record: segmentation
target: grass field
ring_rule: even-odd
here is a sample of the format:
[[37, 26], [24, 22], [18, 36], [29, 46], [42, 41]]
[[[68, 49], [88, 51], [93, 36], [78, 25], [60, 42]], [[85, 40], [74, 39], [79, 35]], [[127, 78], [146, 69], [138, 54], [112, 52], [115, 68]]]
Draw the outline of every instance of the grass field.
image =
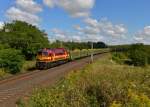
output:
[[79, 71], [73, 71], [70, 73], [62, 80], [56, 85], [52, 87], [43, 89], [39, 89], [35, 90], [35, 91], [29, 99], [29, 100], [24, 103], [23, 104], [20, 100], [19, 106], [32, 107], [150, 107], [150, 68], [149, 66], [145, 67], [144, 68], [118, 64], [112, 61], [111, 56], [112, 55], [106, 55], [105, 57], [101, 58], [97, 61], [92, 64], [89, 65], [83, 69]]

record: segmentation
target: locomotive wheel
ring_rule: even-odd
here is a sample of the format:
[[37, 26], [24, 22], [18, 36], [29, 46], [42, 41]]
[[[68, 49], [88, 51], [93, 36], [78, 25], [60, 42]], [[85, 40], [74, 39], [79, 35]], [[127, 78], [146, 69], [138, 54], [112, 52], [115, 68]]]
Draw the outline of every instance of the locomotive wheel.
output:
[[44, 67], [44, 70], [48, 69], [48, 63], [46, 63]]
[[47, 66], [48, 69], [52, 67], [52, 64], [50, 63], [48, 63]]

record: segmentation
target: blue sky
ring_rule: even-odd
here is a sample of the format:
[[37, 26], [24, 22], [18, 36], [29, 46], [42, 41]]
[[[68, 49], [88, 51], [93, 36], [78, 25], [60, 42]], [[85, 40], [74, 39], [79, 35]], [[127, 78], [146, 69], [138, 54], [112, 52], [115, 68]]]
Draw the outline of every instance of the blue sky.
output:
[[150, 13], [149, 15], [150, 7], [150, 0], [27, 0], [0, 0], [0, 24], [10, 21], [15, 20], [21, 20], [35, 25], [43, 29], [48, 33], [50, 40], [55, 39], [67, 40], [84, 41], [88, 40], [95, 41], [103, 41], [109, 44], [120, 44], [129, 43], [142, 42], [150, 45]]
[[92, 14], [93, 12], [93, 16], [97, 18], [102, 17], [107, 17], [111, 20], [116, 23], [122, 23], [126, 25], [128, 27], [130, 27], [131, 32], [133, 31], [134, 33], [137, 29], [141, 29], [145, 26], [150, 24], [150, 13], [149, 15], [150, 7], [150, 1], [148, 0], [97, 0], [94, 8]]

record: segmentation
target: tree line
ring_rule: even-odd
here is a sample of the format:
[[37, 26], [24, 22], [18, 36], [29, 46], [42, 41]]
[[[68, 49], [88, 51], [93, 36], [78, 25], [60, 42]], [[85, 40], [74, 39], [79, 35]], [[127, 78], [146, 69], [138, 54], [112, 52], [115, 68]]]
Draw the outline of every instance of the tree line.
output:
[[83, 49], [91, 49], [91, 45], [93, 44], [93, 48], [95, 49], [102, 48], [107, 48], [107, 45], [103, 42], [92, 42], [94, 43], [90, 42], [69, 42], [71, 41], [66, 42], [57, 40], [56, 41], [50, 44], [51, 49], [52, 48], [56, 48], [63, 47], [69, 50], [73, 50], [78, 49], [82, 50]]
[[141, 43], [136, 43], [138, 44], [123, 45], [111, 46], [111, 49], [114, 54], [113, 55], [113, 59], [120, 63], [123, 63], [136, 66], [145, 66], [150, 64], [150, 45], [145, 45]]

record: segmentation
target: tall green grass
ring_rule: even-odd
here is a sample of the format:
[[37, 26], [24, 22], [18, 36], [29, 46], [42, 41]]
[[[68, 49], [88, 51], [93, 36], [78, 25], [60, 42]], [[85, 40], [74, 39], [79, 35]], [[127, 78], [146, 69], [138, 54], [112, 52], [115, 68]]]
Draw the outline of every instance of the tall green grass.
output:
[[[36, 69], [35, 64], [36, 61], [34, 60], [32, 61], [25, 61], [22, 68], [20, 73], [23, 73], [35, 70]], [[6, 70], [6, 69], [0, 68], [0, 80], [3, 79], [8, 78], [6, 77], [14, 76], [11, 74], [7, 71]]]
[[120, 65], [116, 63], [112, 60], [110, 55], [104, 57], [90, 65], [79, 71], [73, 71], [67, 75], [64, 79], [55, 86], [50, 88], [36, 90], [33, 94], [25, 104], [26, 107], [150, 107], [150, 98], [149, 100], [150, 94], [150, 67], [140, 68], [142, 67], [136, 67], [124, 65]]
[[8, 73], [2, 68], [0, 68], [0, 79], [1, 79], [5, 78]]
[[2, 80], [10, 77], [14, 75], [12, 74], [11, 74], [7, 71], [2, 68], [0, 70], [0, 80]]
[[24, 72], [31, 71], [36, 69], [36, 61], [34, 60], [32, 61], [25, 61], [24, 66], [23, 64], [22, 72]]

